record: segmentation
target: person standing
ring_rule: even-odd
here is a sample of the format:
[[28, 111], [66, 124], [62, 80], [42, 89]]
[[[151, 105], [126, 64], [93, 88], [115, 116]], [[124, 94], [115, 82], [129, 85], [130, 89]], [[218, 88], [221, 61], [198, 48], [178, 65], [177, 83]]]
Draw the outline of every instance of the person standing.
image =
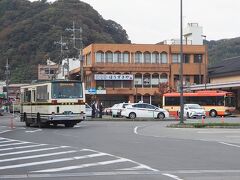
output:
[[99, 105], [99, 118], [102, 118], [103, 110], [103, 106], [102, 101]]
[[92, 118], [95, 118], [96, 112], [95, 102], [93, 102], [91, 106], [92, 108]]

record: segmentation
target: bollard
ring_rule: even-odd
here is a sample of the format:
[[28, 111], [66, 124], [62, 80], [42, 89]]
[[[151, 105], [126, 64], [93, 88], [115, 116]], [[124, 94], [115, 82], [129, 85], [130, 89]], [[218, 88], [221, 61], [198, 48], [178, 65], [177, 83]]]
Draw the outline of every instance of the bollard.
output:
[[10, 124], [10, 128], [13, 129], [14, 127], [13, 117], [11, 115]]

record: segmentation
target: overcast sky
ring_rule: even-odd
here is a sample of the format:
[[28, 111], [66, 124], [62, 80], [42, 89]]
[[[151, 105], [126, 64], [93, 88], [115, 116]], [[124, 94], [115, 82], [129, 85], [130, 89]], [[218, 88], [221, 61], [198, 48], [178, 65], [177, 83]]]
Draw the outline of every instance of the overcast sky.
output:
[[[110, 19], [122, 25], [127, 32], [132, 43], [156, 43], [163, 40], [175, 38], [179, 38], [180, 30], [180, 0], [81, 0], [89, 4], [102, 15], [104, 19]], [[240, 0], [183, 0], [183, 20], [184, 26], [188, 23], [199, 23], [199, 25], [203, 27], [203, 34], [206, 35], [207, 40], [216, 40], [228, 38], [240, 37], [240, 19], [239, 21], [240, 13]], [[48, 0], [53, 1], [55, 0]]]

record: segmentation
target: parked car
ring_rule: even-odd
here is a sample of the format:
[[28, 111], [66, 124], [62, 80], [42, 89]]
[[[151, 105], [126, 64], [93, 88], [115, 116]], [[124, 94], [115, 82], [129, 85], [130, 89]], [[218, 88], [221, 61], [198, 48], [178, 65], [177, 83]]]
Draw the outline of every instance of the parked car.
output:
[[[204, 109], [198, 104], [184, 104], [184, 117], [191, 118], [201, 117], [205, 118], [206, 117], [206, 113]], [[178, 112], [178, 113], [180, 117], [180, 112], [181, 114], [180, 109]]]
[[130, 103], [120, 103], [118, 104], [117, 104], [114, 106], [113, 107], [111, 110], [113, 118], [114, 117], [120, 117], [121, 115], [122, 108], [123, 109], [128, 105], [130, 105]]
[[106, 108], [103, 110], [103, 114], [108, 115], [112, 115], [112, 109], [115, 109], [118, 104], [115, 104], [111, 107]]
[[92, 117], [92, 109], [86, 102], [85, 107], [86, 118], [87, 117]]
[[156, 118], [161, 119], [168, 118], [169, 116], [169, 112], [163, 109], [147, 103], [135, 103], [133, 104], [127, 105], [126, 107], [122, 109], [121, 114], [123, 116], [127, 118], [133, 119], [138, 118]]

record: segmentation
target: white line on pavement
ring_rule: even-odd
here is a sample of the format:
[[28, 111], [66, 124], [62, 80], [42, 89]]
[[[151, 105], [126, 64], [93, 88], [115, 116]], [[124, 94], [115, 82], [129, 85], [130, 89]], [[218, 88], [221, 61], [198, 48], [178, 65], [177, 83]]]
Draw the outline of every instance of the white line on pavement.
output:
[[7, 153], [0, 154], [0, 156], [10, 155], [19, 154], [33, 152], [43, 151], [50, 150], [58, 149], [62, 148], [66, 148], [69, 146], [61, 146], [57, 147], [47, 148], [40, 149], [28, 150], [24, 151], [20, 151]]
[[137, 131], [139, 127], [138, 126], [134, 128], [134, 133], [137, 134], [139, 133]]
[[13, 131], [11, 130], [4, 130], [6, 131], [1, 131], [0, 134], [2, 134], [6, 132]]
[[42, 129], [38, 129], [36, 130], [32, 130], [24, 131], [27, 133], [31, 133], [35, 132], [42, 131]]
[[14, 145], [18, 145], [30, 143], [31, 142], [20, 142], [16, 143], [6, 144], [0, 145], [0, 147], [10, 146]]
[[6, 148], [4, 148], [0, 149], [0, 151], [10, 150], [19, 149], [29, 148], [33, 147], [44, 146], [48, 144], [37, 144], [35, 145], [22, 146], [18, 147]]
[[6, 162], [18, 160], [28, 159], [32, 159], [35, 158], [44, 157], [58, 155], [71, 153], [78, 152], [74, 150], [71, 151], [67, 151], [52, 153], [42, 154], [38, 155], [26, 156], [14, 158], [5, 159], [1, 159], [0, 162], [0, 163], [2, 162]]
[[[29, 166], [40, 165], [54, 163], [66, 161], [68, 161], [80, 159], [95, 157], [97, 157], [105, 155], [105, 153], [99, 153], [101, 154], [97, 153], [99, 154], [94, 154], [82, 156], [75, 157], [69, 158], [64, 158], [51, 160], [43, 161], [34, 162], [19, 164], [4, 166], [0, 166], [0, 170], [16, 168], [26, 167]], [[51, 172], [51, 169], [48, 169], [47, 171], [50, 172]], [[44, 171], [43, 169], [43, 172], [46, 171], [45, 169]], [[41, 171], [37, 171], [35, 172], [39, 172]], [[61, 169], [60, 171], [62, 171]]]
[[228, 145], [229, 146], [236, 147], [240, 148], [240, 145], [237, 145], [223, 142], [218, 142], [221, 144]]
[[72, 166], [64, 167], [60, 168], [50, 169], [35, 171], [33, 171], [39, 173], [50, 172], [54, 172], [65, 171], [69, 170], [78, 169], [90, 167], [102, 165], [107, 165], [115, 163], [127, 162], [128, 160], [124, 158], [120, 159], [118, 159], [109, 161], [105, 161], [93, 163], [84, 164]]
[[176, 180], [184, 180], [175, 175], [165, 173], [163, 174], [162, 175], [170, 177]]

